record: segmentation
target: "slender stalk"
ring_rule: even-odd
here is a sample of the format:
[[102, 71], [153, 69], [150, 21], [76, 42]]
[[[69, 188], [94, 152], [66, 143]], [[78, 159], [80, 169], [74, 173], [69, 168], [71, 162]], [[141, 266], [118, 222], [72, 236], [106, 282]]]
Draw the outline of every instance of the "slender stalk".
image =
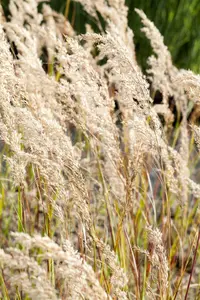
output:
[[130, 241], [126, 228], [124, 226], [124, 230], [125, 236], [127, 240], [130, 251], [131, 259], [131, 265], [133, 270], [134, 278], [135, 276], [136, 286], [137, 298], [139, 299], [140, 292], [139, 281], [139, 276], [138, 272], [137, 267], [135, 256], [132, 249]]
[[197, 257], [198, 248], [200, 239], [200, 228], [199, 226], [198, 232], [198, 236], [195, 250], [194, 255], [192, 266], [192, 268], [189, 279], [186, 292], [184, 300], [186, 300], [187, 299], [190, 286], [192, 278], [192, 277], [194, 270], [195, 265]]
[[65, 14], [65, 18], [68, 19], [69, 11], [70, 5], [70, 1], [72, 0], [67, 0], [66, 3]]
[[19, 232], [23, 232], [24, 231], [23, 224], [23, 209], [22, 198], [21, 189], [22, 188], [18, 187], [18, 230]]
[[8, 294], [8, 292], [5, 282], [3, 272], [3, 270], [0, 270], [0, 285], [3, 295], [4, 298], [2, 299], [9, 300], [10, 298]]
[[111, 236], [113, 248], [114, 248], [115, 244], [115, 237], [112, 223], [111, 210], [109, 200], [109, 194], [104, 177], [103, 173], [99, 159], [99, 155], [98, 150], [97, 148], [97, 160], [98, 164], [99, 178], [102, 184], [104, 197], [106, 206], [106, 208], [108, 219], [109, 228]]
[[188, 254], [187, 257], [188, 257], [183, 269], [182, 268], [180, 278], [176, 286], [176, 291], [175, 289], [174, 298], [173, 296], [172, 300], [175, 300], [178, 294], [179, 288], [181, 284], [183, 278], [187, 267], [190, 259], [191, 253], [194, 243], [194, 240], [189, 248], [190, 249]]

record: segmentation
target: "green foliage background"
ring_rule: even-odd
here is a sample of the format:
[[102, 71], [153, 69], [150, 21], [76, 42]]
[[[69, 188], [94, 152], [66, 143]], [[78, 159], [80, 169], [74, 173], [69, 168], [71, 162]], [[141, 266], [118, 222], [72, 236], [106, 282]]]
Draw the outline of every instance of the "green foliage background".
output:
[[[126, 0], [127, 7], [129, 5], [129, 26], [133, 29], [135, 36], [135, 41], [138, 60], [143, 67], [145, 67], [146, 59], [151, 52], [150, 46], [144, 37], [143, 33], [140, 32], [141, 25], [138, 15], [134, 12], [134, 8], [141, 8], [155, 24], [164, 37], [165, 44], [167, 45], [172, 55], [174, 64], [181, 68], [190, 69], [200, 74], [200, 0]], [[85, 30], [85, 23], [88, 22], [97, 30], [95, 22], [82, 8], [80, 4], [67, 0], [51, 0], [50, 2], [53, 8], [59, 12], [65, 13], [67, 2], [70, 2], [70, 6], [68, 18], [73, 23], [75, 28], [79, 33], [83, 33]], [[7, 16], [8, 14], [8, 0], [2, 0], [2, 4]]]

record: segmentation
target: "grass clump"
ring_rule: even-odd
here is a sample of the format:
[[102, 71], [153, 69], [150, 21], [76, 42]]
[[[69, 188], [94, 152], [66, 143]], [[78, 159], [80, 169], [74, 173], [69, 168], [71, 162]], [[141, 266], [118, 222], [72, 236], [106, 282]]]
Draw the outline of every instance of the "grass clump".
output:
[[78, 35], [64, 16], [53, 11], [48, 4], [42, 4], [38, 10], [38, 2], [34, 0], [12, 0], [9, 7], [11, 16], [8, 21], [1, 15], [0, 36], [0, 88], [1, 92], [0, 111], [1, 160], [0, 209], [1, 239], [0, 262], [0, 298], [5, 299], [190, 299], [199, 299], [199, 270], [200, 266], [199, 249], [199, 212], [200, 186], [198, 182], [200, 133], [199, 128], [199, 76], [189, 71], [177, 69], [173, 64], [170, 53], [164, 44], [162, 36], [154, 25], [141, 10], [135, 9], [143, 24], [142, 30], [150, 41], [154, 54], [148, 58], [148, 68], [145, 76], [137, 62], [132, 32], [128, 26], [127, 18], [128, 10], [123, 1], [81, 1], [85, 11], [95, 19], [100, 33], [96, 34], [90, 26], [86, 26], [86, 34]]

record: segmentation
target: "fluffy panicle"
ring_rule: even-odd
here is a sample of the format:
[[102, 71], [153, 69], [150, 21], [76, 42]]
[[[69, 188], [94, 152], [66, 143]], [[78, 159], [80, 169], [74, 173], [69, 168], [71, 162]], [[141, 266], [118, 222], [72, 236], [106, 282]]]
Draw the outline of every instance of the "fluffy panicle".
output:
[[[39, 13], [38, 6], [40, 1], [32, 0], [20, 1], [16, 0], [11, 0], [9, 5], [9, 9], [11, 14], [11, 20], [9, 26], [14, 25], [11, 27], [19, 30], [25, 27], [29, 31], [31, 38], [37, 41], [36, 45], [37, 49], [39, 55], [42, 55], [43, 48], [46, 47], [48, 55], [48, 62], [51, 63], [53, 62], [53, 54], [55, 50], [55, 44], [54, 35], [59, 37], [61, 41], [63, 34], [73, 36], [74, 32], [69, 22], [65, 20], [64, 16], [57, 13], [52, 10], [49, 5], [43, 5], [42, 13]], [[5, 24], [6, 29], [8, 24]]]
[[102, 0], [95, 1], [89, 0], [75, 0], [81, 3], [86, 11], [95, 18], [96, 21], [99, 26], [100, 30], [103, 31], [98, 15], [98, 12], [102, 16], [105, 21], [106, 30], [108, 30], [114, 39], [117, 35], [120, 36], [121, 41], [127, 48], [130, 57], [133, 61], [136, 67], [137, 65], [136, 61], [135, 50], [133, 40], [133, 34], [132, 30], [128, 26], [127, 17], [128, 13], [128, 9], [125, 5], [125, 0], [108, 0], [110, 1]]
[[127, 293], [122, 289], [126, 287], [128, 281], [127, 277], [123, 270], [119, 267], [116, 255], [115, 254], [110, 248], [109, 246], [104, 244], [102, 241], [95, 238], [96, 245], [100, 252], [105, 263], [108, 265], [111, 270], [112, 275], [111, 278], [111, 295], [114, 297], [118, 297], [116, 298], [125, 300], [129, 298], [127, 298]]
[[[178, 152], [179, 154], [173, 151], [174, 154], [173, 157], [179, 157], [178, 160], [181, 160], [181, 166], [179, 169], [177, 163], [175, 169], [176, 167], [178, 178], [178, 184], [182, 187], [179, 191], [180, 196], [182, 200], [187, 199], [187, 184], [186, 184], [189, 174], [188, 168], [187, 168], [189, 156], [189, 143], [187, 123], [187, 106], [188, 100], [185, 94], [183, 84], [179, 84], [177, 87], [177, 78], [181, 78], [180, 77], [181, 72], [173, 66], [170, 53], [167, 48], [164, 44], [162, 35], [160, 33], [153, 23], [146, 16], [143, 11], [136, 9], [137, 14], [138, 13], [142, 20], [144, 27], [142, 30], [150, 41], [152, 47], [155, 54], [148, 59], [150, 69], [148, 70], [154, 91], [159, 90], [162, 94], [162, 104], [159, 108], [155, 104], [155, 111], [158, 113], [163, 114], [163, 109], [165, 106], [165, 120], [167, 124], [170, 119], [172, 122], [172, 117], [168, 107], [169, 107], [168, 98], [170, 96], [174, 98], [177, 108], [181, 113], [183, 118], [180, 131], [181, 132], [179, 145]], [[168, 169], [171, 169], [171, 171], [166, 173], [170, 174], [173, 168], [173, 162], [170, 168], [169, 163], [169, 158], [168, 161]], [[171, 175], [169, 175], [168, 182], [172, 181], [171, 182], [170, 186], [175, 186], [171, 183], [174, 181], [169, 180]], [[167, 157], [166, 152], [162, 157]], [[162, 105], [164, 106], [161, 111]], [[171, 150], [169, 147], [169, 151], [172, 152]]]
[[197, 75], [192, 72], [193, 71], [187, 70], [180, 70], [179, 73], [175, 79], [175, 83], [183, 86], [184, 89], [187, 93], [190, 98], [191, 99], [196, 103], [198, 104], [200, 100], [199, 98], [200, 86], [200, 75]]
[[[148, 114], [149, 107], [152, 101], [149, 95], [148, 89], [148, 85], [140, 72], [135, 66], [133, 62], [131, 61], [126, 48], [119, 38], [114, 39], [109, 32], [106, 36], [94, 35], [87, 35], [82, 38], [87, 39], [92, 39], [98, 43], [98, 47], [100, 51], [99, 59], [107, 58], [107, 61], [104, 67], [105, 72], [109, 79], [109, 84], [115, 86], [116, 92], [116, 98], [119, 103], [124, 118], [123, 122], [124, 124], [125, 132], [130, 129], [129, 122], [132, 118], [134, 112]], [[126, 135], [130, 135], [127, 132]]]
[[[86, 137], [90, 137], [90, 145], [96, 156], [101, 154], [105, 159], [106, 163], [104, 164], [105, 168], [112, 168], [112, 179], [109, 180], [109, 184], [113, 189], [115, 180], [118, 184], [118, 188], [121, 187], [121, 191], [120, 195], [122, 195], [123, 187], [122, 183], [123, 179], [118, 170], [122, 163], [119, 148], [119, 134], [112, 117], [113, 109], [113, 105], [112, 101], [109, 97], [108, 89], [104, 78], [93, 68], [90, 62], [90, 58], [85, 50], [79, 45], [77, 41], [68, 40], [68, 54], [66, 50], [62, 45], [58, 49], [58, 53], [57, 57], [62, 66], [61, 74], [63, 74], [57, 94], [57, 99], [62, 105], [66, 118], [83, 132]], [[77, 71], [76, 63], [78, 59], [81, 63]], [[67, 77], [63, 76], [67, 73]], [[66, 95], [66, 91], [68, 91], [68, 95]], [[117, 180], [120, 176], [121, 180]]]
[[18, 289], [22, 293], [31, 297], [31, 299], [35, 300], [39, 298], [46, 299], [50, 299], [54, 300], [58, 299], [56, 291], [53, 287], [48, 279], [47, 271], [39, 265], [34, 259], [26, 255], [21, 251], [15, 248], [8, 248], [6, 252], [0, 249], [0, 267], [3, 272], [4, 280], [9, 283], [11, 288], [9, 294], [11, 298], [14, 294], [15, 290]]
[[150, 41], [151, 45], [156, 56], [149, 57], [148, 62], [150, 68], [148, 72], [153, 85], [153, 89], [162, 91], [163, 99], [163, 103], [167, 105], [167, 99], [168, 95], [172, 93], [171, 88], [171, 75], [175, 69], [172, 64], [171, 56], [168, 50], [163, 41], [163, 37], [155, 26], [153, 22], [148, 19], [144, 12], [136, 8], [135, 10], [141, 18], [142, 22], [144, 26], [142, 30]]
[[150, 227], [147, 228], [150, 252], [148, 257], [149, 257], [151, 263], [153, 268], [155, 268], [158, 273], [157, 277], [158, 279], [158, 283], [160, 295], [162, 299], [165, 299], [167, 291], [168, 283], [168, 272], [169, 270], [167, 258], [165, 253], [165, 249], [163, 244], [161, 232], [157, 229], [153, 229]]
[[179, 73], [178, 69], [174, 65], [173, 67], [171, 56], [165, 44], [164, 45], [163, 37], [155, 26], [153, 22], [150, 21], [144, 13], [144, 12], [138, 9], [135, 9], [141, 18], [144, 26], [142, 30], [145, 34], [149, 40], [155, 54], [148, 58], [148, 63], [150, 67], [147, 71], [150, 75], [149, 78], [152, 82], [152, 86], [155, 92], [158, 90], [162, 93], [163, 104], [168, 105], [168, 96], [174, 97], [178, 109], [185, 115], [187, 108], [187, 98], [185, 95], [184, 90], [182, 85], [177, 86], [175, 80]]
[[[70, 242], [66, 240], [63, 246], [63, 249], [51, 239], [47, 237], [43, 237], [36, 235], [32, 237], [26, 234], [22, 233], [13, 233], [12, 236], [14, 237], [15, 243], [18, 243], [23, 246], [23, 250], [18, 251], [22, 257], [26, 255], [31, 253], [31, 250], [40, 249], [40, 251], [37, 258], [43, 261], [48, 259], [52, 259], [54, 263], [55, 269], [54, 268], [55, 276], [55, 284], [56, 288], [58, 282], [60, 287], [61, 288], [57, 289], [57, 293], [61, 298], [65, 297], [65, 299], [79, 299], [83, 298], [94, 299], [109, 299], [105, 292], [100, 285], [90, 265], [87, 264], [73, 248], [70, 243]], [[45, 273], [45, 265], [42, 264], [43, 267], [37, 266]], [[29, 258], [36, 264], [33, 258]], [[26, 270], [26, 264], [23, 269]]]
[[[15, 185], [19, 185], [22, 181], [27, 164], [32, 164], [39, 167], [42, 176], [48, 181], [53, 193], [57, 193], [58, 189], [61, 198], [66, 198], [65, 193], [66, 189], [70, 191], [78, 201], [79, 211], [82, 212], [83, 197], [87, 203], [87, 192], [84, 187], [82, 176], [78, 169], [78, 165], [73, 156], [73, 148], [70, 140], [65, 133], [61, 125], [54, 118], [54, 114], [57, 110], [52, 113], [50, 109], [56, 106], [54, 101], [52, 105], [45, 102], [48, 96], [53, 96], [53, 91], [42, 87], [38, 90], [36, 95], [32, 94], [33, 86], [33, 81], [36, 86], [40, 87], [39, 81], [44, 79], [44, 84], [52, 86], [52, 90], [56, 85], [51, 85], [52, 82], [45, 73], [35, 50], [34, 43], [31, 39], [29, 32], [24, 30], [15, 35], [10, 36], [15, 42], [18, 49], [22, 51], [18, 61], [18, 68], [20, 76], [20, 80], [16, 79], [13, 68], [12, 70], [13, 80], [21, 84], [21, 91], [24, 91], [25, 100], [22, 107], [9, 104], [5, 106], [8, 126], [6, 132], [2, 132], [2, 137], [15, 153], [10, 159], [10, 164], [14, 172]], [[25, 67], [24, 62], [25, 58], [30, 63], [36, 61], [32, 66], [31, 64], [26, 77], [23, 72]], [[90, 217], [87, 211], [81, 215], [89, 221]], [[25, 37], [28, 45], [24, 44], [20, 41], [20, 37]], [[19, 129], [21, 133], [14, 139], [13, 134]], [[13, 93], [13, 97], [18, 98], [17, 89]], [[21, 143], [23, 139], [24, 149], [21, 149]], [[39, 115], [36, 114], [37, 109], [41, 109]], [[4, 97], [2, 104], [8, 100]], [[16, 26], [12, 28], [16, 33]], [[22, 94], [20, 101], [23, 101]], [[8, 137], [8, 133], [12, 135]], [[6, 123], [4, 121], [4, 128]], [[14, 128], [12, 129], [12, 123]]]

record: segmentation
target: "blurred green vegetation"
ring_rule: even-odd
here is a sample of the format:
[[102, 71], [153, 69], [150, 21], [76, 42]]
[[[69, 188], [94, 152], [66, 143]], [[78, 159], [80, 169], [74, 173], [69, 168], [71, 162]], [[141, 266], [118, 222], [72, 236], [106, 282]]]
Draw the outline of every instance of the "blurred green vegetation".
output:
[[[129, 5], [129, 13], [128, 17], [129, 21], [129, 25], [134, 31], [138, 61], [144, 68], [146, 65], [146, 58], [150, 55], [151, 51], [149, 43], [144, 36], [140, 29], [142, 25], [139, 18], [133, 8], [140, 8], [147, 14], [148, 18], [152, 20], [160, 31], [164, 37], [165, 44], [167, 45], [172, 55], [174, 64], [180, 68], [190, 69], [200, 74], [200, 0], [126, 0], [127, 7]], [[68, 18], [77, 32], [81, 33], [85, 33], [85, 24], [86, 22], [91, 24], [95, 30], [98, 30], [94, 20], [84, 11], [79, 3], [67, 0], [51, 0], [50, 2], [52, 7], [59, 12], [66, 13], [66, 9], [67, 3], [70, 4]], [[8, 0], [1, 0], [3, 7], [8, 15]]]
[[128, 0], [126, 2], [129, 7], [129, 26], [134, 30], [135, 38], [136, 48], [140, 54], [138, 58], [143, 66], [148, 55], [149, 49], [146, 44], [143, 33], [140, 32], [141, 25], [139, 20], [134, 11], [135, 7], [142, 9], [147, 15], [149, 19], [153, 21], [164, 37], [164, 41], [171, 52], [174, 64], [181, 68], [190, 69], [200, 74], [200, 29], [199, 31], [200, 23], [200, 0]]

